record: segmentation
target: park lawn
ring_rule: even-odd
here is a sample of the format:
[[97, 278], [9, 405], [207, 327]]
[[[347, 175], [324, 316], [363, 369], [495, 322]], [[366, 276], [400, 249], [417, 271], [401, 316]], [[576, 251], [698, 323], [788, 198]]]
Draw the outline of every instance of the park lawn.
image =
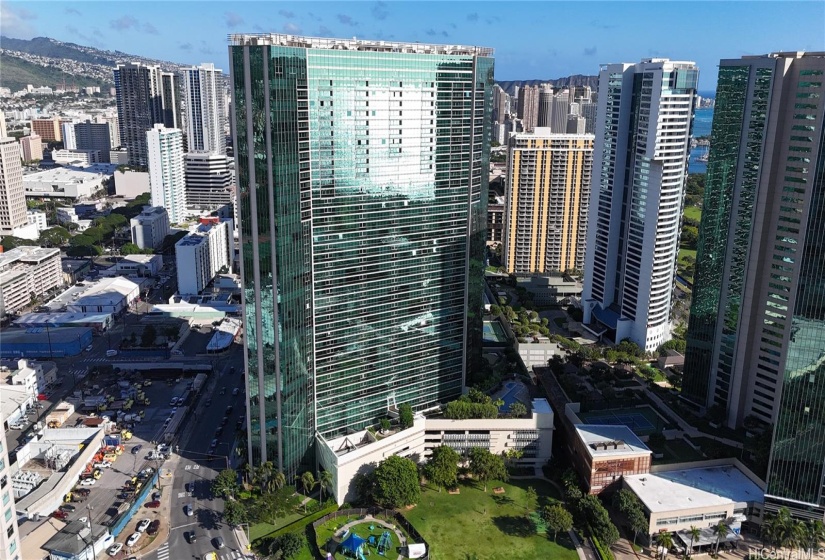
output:
[[696, 206], [686, 206], [684, 210], [684, 217], [700, 222], [701, 220], [702, 209]]
[[695, 260], [697, 252], [695, 249], [688, 249], [680, 247], [678, 254], [678, 260], [682, 260], [686, 257], [691, 257]]
[[[474, 556], [486, 560], [506, 560], [534, 558], [552, 558], [556, 560], [576, 560], [578, 556], [574, 547], [566, 535], [559, 535], [557, 545], [545, 534], [539, 534], [525, 507], [527, 486], [534, 486], [539, 496], [539, 506], [558, 501], [558, 493], [551, 485], [541, 480], [515, 480], [508, 484], [489, 482], [486, 494], [481, 486], [471, 482], [460, 484], [460, 494], [452, 495], [444, 491], [425, 489], [418, 505], [402, 512], [429, 544], [432, 556], [441, 560], [462, 560]], [[493, 487], [504, 486], [505, 494], [493, 494]]]
[[277, 523], [273, 525], [268, 523], [257, 523], [250, 525], [250, 541], [253, 542], [260, 538], [264, 537], [277, 530], [304, 517], [305, 517], [302, 507], [301, 510], [290, 514], [282, 518], [278, 518]]

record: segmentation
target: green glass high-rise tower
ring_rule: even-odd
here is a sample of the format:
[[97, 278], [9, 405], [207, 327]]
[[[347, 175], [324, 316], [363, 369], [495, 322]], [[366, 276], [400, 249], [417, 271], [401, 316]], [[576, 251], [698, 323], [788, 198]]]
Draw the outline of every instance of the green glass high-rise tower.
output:
[[696, 274], [687, 339], [682, 395], [706, 410], [717, 406], [729, 427], [741, 427], [748, 416], [774, 427], [766, 494], [768, 508], [786, 505], [799, 515], [823, 518], [825, 505], [825, 283], [825, 53], [791, 52], [721, 61], [698, 246]]
[[289, 476], [312, 463], [315, 435], [333, 436], [364, 428], [387, 414], [389, 408], [405, 402], [420, 410], [459, 396], [471, 361], [480, 359], [483, 270], [493, 76], [492, 50], [487, 48], [268, 35], [232, 35], [230, 48], [244, 304], [250, 461], [271, 461]]

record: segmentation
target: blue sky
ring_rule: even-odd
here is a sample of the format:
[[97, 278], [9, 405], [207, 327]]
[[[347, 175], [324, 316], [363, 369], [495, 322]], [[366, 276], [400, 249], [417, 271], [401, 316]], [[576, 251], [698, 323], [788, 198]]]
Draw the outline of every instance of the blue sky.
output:
[[234, 32], [282, 32], [319, 36], [351, 37], [491, 46], [496, 49], [496, 78], [501, 80], [558, 78], [572, 74], [597, 74], [599, 63], [636, 61], [651, 55], [698, 62], [701, 70], [700, 90], [715, 89], [717, 60], [780, 50], [825, 50], [825, 2], [721, 2], [709, 1], [671, 2], [662, 0], [651, 2], [510, 2], [506, 1], [416, 2], [252, 2], [184, 1], [146, 2], [134, 1], [15, 2], [4, 0], [0, 6], [0, 29], [3, 35], [21, 38], [40, 36], [181, 63], [212, 62], [227, 71], [226, 34]]

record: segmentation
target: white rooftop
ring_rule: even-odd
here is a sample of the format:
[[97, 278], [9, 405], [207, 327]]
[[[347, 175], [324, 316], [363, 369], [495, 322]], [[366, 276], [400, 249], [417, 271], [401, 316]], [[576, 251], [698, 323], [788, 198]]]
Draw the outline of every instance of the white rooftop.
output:
[[[96, 282], [87, 281], [80, 285], [72, 286], [51, 301], [47, 305], [53, 310], [57, 310], [68, 305], [76, 304], [87, 305], [106, 305], [111, 304], [114, 292], [123, 297], [127, 297], [139, 289], [139, 285], [126, 278], [119, 276], [117, 277], [104, 278]], [[98, 299], [100, 303], [95, 303]]]
[[625, 483], [638, 497], [650, 512], [665, 512], [682, 510], [688, 508], [698, 508], [727, 505], [733, 503], [764, 502], [764, 491], [741, 471], [733, 465], [722, 466], [679, 470], [663, 472], [624, 476]]
[[19, 261], [26, 262], [38, 262], [47, 258], [60, 255], [60, 250], [56, 248], [44, 248], [33, 246], [22, 246], [0, 253], [0, 271], [9, 265]]
[[651, 452], [628, 426], [617, 425], [579, 424], [574, 427], [579, 437], [584, 443], [591, 457], [598, 458], [613, 456], [624, 456], [638, 454], [650, 454]]

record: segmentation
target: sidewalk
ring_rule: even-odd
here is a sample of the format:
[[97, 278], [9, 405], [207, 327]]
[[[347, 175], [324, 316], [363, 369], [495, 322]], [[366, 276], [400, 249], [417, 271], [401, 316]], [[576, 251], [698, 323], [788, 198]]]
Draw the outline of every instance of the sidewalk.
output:
[[163, 463], [161, 467], [161, 474], [158, 479], [158, 483], [161, 492], [160, 507], [156, 509], [149, 509], [142, 506], [140, 513], [136, 514], [135, 518], [142, 518], [159, 519], [161, 522], [160, 529], [153, 541], [144, 547], [133, 551], [138, 557], [142, 557], [146, 555], [154, 552], [166, 543], [169, 538], [171, 527], [170, 522], [171, 518], [174, 472], [178, 464], [180, 459], [177, 454], [173, 454], [171, 458]]

